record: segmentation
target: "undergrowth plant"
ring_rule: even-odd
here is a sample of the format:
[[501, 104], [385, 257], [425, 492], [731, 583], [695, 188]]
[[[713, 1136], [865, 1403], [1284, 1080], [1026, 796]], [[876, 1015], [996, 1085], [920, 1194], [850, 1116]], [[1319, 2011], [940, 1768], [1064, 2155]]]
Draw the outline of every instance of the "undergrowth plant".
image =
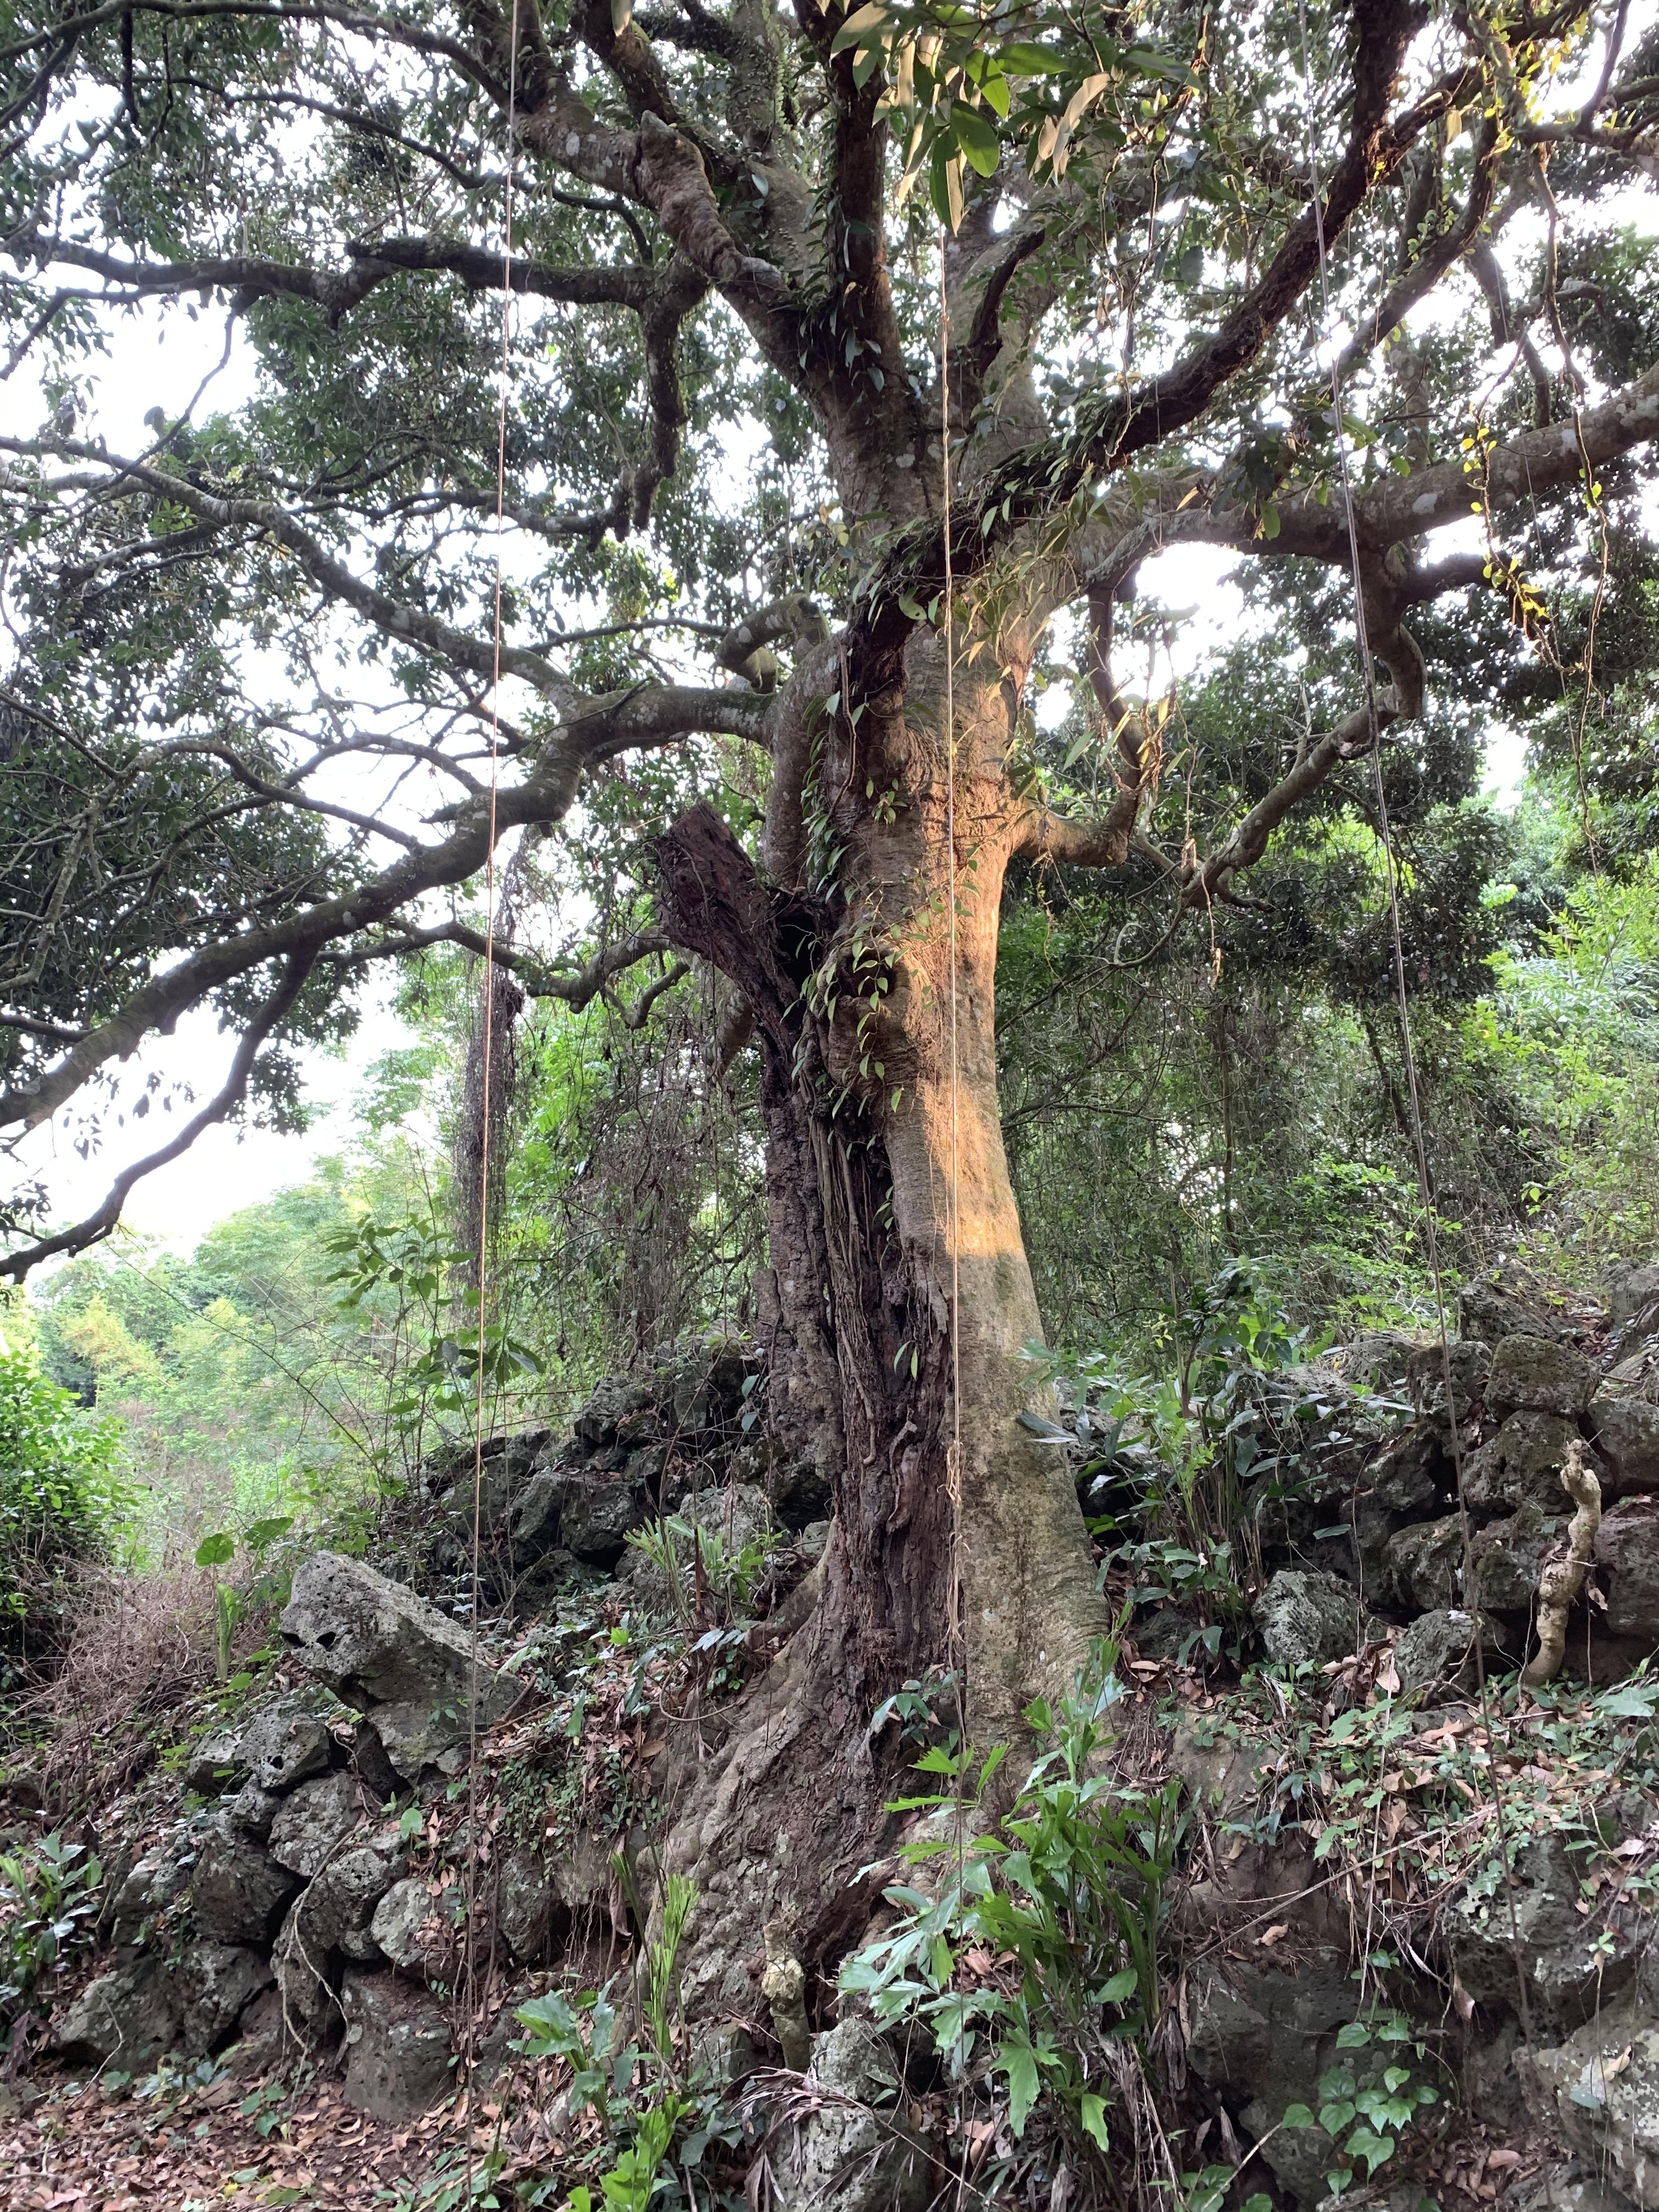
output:
[[103, 1871], [100, 1859], [55, 1832], [17, 1850], [0, 1854], [0, 2026], [9, 2027], [19, 2014], [33, 2008], [44, 1982], [66, 1954], [93, 1941]]
[[741, 2140], [741, 2124], [726, 2106], [720, 2087], [685, 2051], [678, 2012], [678, 1959], [697, 1891], [688, 1878], [671, 1875], [664, 1887], [660, 1929], [638, 1963], [634, 2006], [619, 2002], [614, 1984], [574, 1995], [554, 1989], [518, 2008], [515, 2017], [527, 2033], [514, 2047], [531, 2057], [563, 2060], [571, 2068], [568, 2094], [573, 2121], [590, 2112], [595, 2119], [587, 2151], [578, 2161], [592, 2178], [567, 2184], [565, 2173], [553, 2175], [532, 2187], [525, 2201], [533, 2207], [562, 2203], [566, 2212], [674, 2211], [683, 2204], [691, 2212], [726, 2201], [708, 2181], [692, 2183], [712, 2146], [731, 2148]]
[[1110, 2142], [1108, 2113], [1115, 2095], [1114, 2045], [1144, 2049], [1160, 2016], [1159, 1941], [1165, 1886], [1184, 1831], [1176, 1784], [1153, 1791], [1127, 1788], [1103, 1765], [1111, 1712], [1124, 1693], [1115, 1670], [1116, 1648], [1103, 1641], [1058, 1709], [1034, 1702], [1024, 1716], [1042, 1748], [1007, 1814], [987, 1822], [983, 1800], [1003, 1753], [981, 1757], [953, 1740], [927, 1753], [916, 1768], [939, 1785], [890, 1809], [925, 1814], [922, 1833], [904, 1847], [908, 1860], [944, 1876], [928, 1887], [899, 1884], [885, 1893], [896, 1918], [842, 1967], [842, 1991], [866, 2000], [879, 2023], [925, 2027], [953, 2081], [1006, 2094], [1011, 2132], [1017, 2142], [1040, 2106], [1069, 2137], [1104, 2154]]

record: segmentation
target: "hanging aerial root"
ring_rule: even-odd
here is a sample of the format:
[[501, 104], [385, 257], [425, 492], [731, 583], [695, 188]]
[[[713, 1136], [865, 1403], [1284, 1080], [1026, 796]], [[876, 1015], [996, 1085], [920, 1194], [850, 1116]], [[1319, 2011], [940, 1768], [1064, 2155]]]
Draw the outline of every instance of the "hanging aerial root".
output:
[[1539, 1649], [1519, 1678], [1528, 1687], [1553, 1680], [1563, 1663], [1569, 1612], [1582, 1590], [1602, 1514], [1599, 1480], [1587, 1463], [1583, 1443], [1575, 1437], [1567, 1447], [1560, 1479], [1577, 1508], [1569, 1528], [1567, 1553], [1546, 1563], [1540, 1576], [1538, 1616]]

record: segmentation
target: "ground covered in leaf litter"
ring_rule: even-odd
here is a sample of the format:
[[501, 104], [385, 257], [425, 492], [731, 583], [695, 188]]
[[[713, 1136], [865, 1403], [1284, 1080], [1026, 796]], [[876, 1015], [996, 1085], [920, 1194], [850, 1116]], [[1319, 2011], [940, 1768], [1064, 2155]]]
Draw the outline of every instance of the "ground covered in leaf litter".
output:
[[0, 2192], [9, 2212], [205, 2212], [208, 2206], [301, 2207], [304, 2212], [357, 2212], [378, 2205], [438, 2212], [467, 2203], [469, 2160], [479, 2202], [487, 2174], [501, 2202], [514, 2203], [517, 2181], [533, 2186], [560, 2168], [565, 2148], [544, 2117], [550, 2100], [538, 2093], [450, 2100], [411, 2125], [392, 2128], [346, 2105], [337, 2082], [313, 2079], [291, 2090], [277, 2081], [252, 2085], [222, 2073], [201, 2081], [112, 2097], [93, 2081], [56, 2084], [28, 2113], [0, 2124]]

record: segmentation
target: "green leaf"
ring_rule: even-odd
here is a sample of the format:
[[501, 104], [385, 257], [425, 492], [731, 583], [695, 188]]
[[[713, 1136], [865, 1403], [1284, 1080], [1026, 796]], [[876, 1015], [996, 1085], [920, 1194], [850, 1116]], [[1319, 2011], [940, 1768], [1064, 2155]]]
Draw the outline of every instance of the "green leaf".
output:
[[1082, 2123], [1086, 2131], [1102, 2152], [1106, 2153], [1109, 2148], [1109, 2132], [1106, 2125], [1104, 2100], [1095, 2093], [1085, 2093], [1081, 2098], [1080, 2109]]
[[243, 1533], [243, 1543], [257, 1552], [285, 1534], [293, 1525], [295, 1517], [292, 1514], [268, 1516], [256, 1521]]
[[1138, 1986], [1139, 1976], [1133, 1968], [1122, 1970], [1110, 1977], [1101, 1990], [1102, 2002], [1108, 2003], [1123, 2003], [1134, 1994]]
[[966, 158], [979, 174], [988, 178], [995, 173], [1000, 157], [1000, 146], [994, 130], [978, 111], [959, 104], [952, 109], [952, 121], [957, 140]]
[[869, 3], [860, 8], [842, 24], [832, 40], [830, 51], [832, 58], [848, 48], [862, 43], [866, 34], [873, 31], [887, 20], [891, 10], [879, 0], [869, 0]]
[[1370, 2044], [1372, 2032], [1369, 2024], [1362, 2021], [1354, 2021], [1345, 2025], [1339, 2032], [1335, 2039], [1335, 2047], [1339, 2050], [1363, 2047]]
[[1004, 2045], [998, 2062], [1008, 2081], [1011, 2130], [1016, 2141], [1022, 2137], [1025, 2123], [1040, 2090], [1036, 2054], [1029, 2044], [1012, 2040]]
[[1282, 2127], [1291, 2130], [1302, 2130], [1314, 2127], [1316, 2124], [1314, 2114], [1305, 2104], [1293, 2103], [1287, 2106], [1281, 2122]]
[[1071, 65], [1063, 55], [1029, 41], [1015, 40], [998, 48], [997, 58], [1007, 76], [1024, 78], [1048, 75], [1064, 75]]
[[212, 1568], [224, 1565], [232, 1559], [235, 1548], [235, 1540], [229, 1532], [221, 1531], [204, 1538], [198, 1547], [194, 1555], [195, 1564], [202, 1568]]

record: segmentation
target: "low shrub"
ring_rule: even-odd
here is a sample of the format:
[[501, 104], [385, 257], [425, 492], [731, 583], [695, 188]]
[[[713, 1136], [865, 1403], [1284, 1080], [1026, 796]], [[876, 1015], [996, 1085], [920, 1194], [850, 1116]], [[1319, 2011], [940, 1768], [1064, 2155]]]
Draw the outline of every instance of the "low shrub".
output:
[[89, 1414], [72, 1395], [46, 1377], [30, 1351], [0, 1334], [0, 1684], [20, 1675], [27, 1664], [60, 1650], [65, 1638], [72, 1577], [78, 1566], [108, 1557], [128, 1499], [115, 1472], [118, 1433], [114, 1422]]

